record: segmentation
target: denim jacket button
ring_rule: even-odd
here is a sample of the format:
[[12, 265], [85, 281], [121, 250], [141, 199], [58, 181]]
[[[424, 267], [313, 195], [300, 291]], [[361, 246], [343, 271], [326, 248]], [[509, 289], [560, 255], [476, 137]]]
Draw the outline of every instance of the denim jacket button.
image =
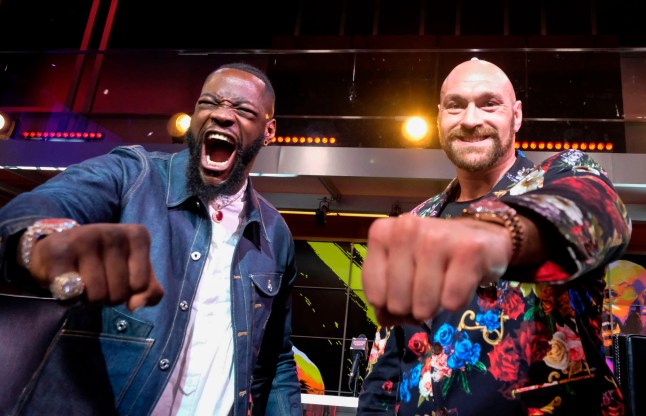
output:
[[179, 303], [179, 307], [181, 311], [187, 311], [189, 309], [189, 305], [187, 301], [183, 300]]
[[169, 369], [170, 367], [170, 360], [168, 359], [161, 359], [159, 362], [159, 368], [163, 371], [165, 371]]
[[191, 255], [192, 260], [196, 260], [195, 261], [200, 259], [201, 258], [201, 254], [200, 253], [196, 251], [197, 252], [192, 252]]
[[119, 319], [115, 324], [116, 331], [121, 333], [126, 331], [128, 327], [128, 324], [126, 320], [123, 319]]

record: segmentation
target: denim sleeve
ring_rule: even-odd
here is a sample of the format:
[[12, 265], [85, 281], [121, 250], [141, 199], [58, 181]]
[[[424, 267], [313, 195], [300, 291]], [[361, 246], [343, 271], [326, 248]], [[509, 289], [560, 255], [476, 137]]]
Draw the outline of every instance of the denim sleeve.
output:
[[38, 220], [48, 218], [71, 218], [82, 224], [102, 222], [114, 222], [118, 215], [123, 195], [134, 180], [130, 176], [139, 174], [142, 170], [142, 161], [137, 152], [124, 148], [109, 154], [93, 158], [71, 166], [31, 191], [20, 194], [0, 209], [0, 254], [2, 281], [12, 284], [23, 279], [26, 272], [16, 265], [15, 258], [17, 238], [29, 225]]

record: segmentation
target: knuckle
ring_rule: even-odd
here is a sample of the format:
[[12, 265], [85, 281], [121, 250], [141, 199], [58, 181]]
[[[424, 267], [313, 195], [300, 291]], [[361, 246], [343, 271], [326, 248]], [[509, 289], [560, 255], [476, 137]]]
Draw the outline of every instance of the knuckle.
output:
[[368, 239], [374, 241], [380, 242], [384, 240], [387, 233], [387, 225], [384, 219], [378, 219], [373, 222], [369, 228], [368, 233]]
[[128, 237], [132, 243], [138, 246], [144, 246], [146, 247], [150, 245], [150, 236], [148, 231], [146, 227], [142, 225], [138, 224], [133, 224], [127, 228], [128, 232]]
[[103, 233], [103, 244], [107, 247], [121, 247], [125, 243], [126, 239], [125, 235], [119, 227], [107, 227]]

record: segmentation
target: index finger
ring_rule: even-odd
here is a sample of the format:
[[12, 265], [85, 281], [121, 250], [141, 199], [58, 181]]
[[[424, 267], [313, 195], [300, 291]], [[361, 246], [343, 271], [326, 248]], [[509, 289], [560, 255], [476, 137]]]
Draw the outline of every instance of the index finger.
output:
[[367, 301], [376, 308], [384, 308], [386, 305], [386, 299], [387, 286], [386, 275], [388, 256], [388, 252], [387, 243], [392, 223], [390, 218], [381, 218], [374, 221], [369, 228], [366, 257], [363, 263], [362, 272], [362, 279], [363, 287]]
[[129, 309], [133, 310], [142, 306], [153, 305], [159, 302], [163, 294], [163, 290], [155, 276], [150, 258], [150, 238], [147, 230], [142, 226], [134, 226], [129, 228], [128, 235], [130, 252], [128, 260], [129, 278], [129, 283], [131, 294], [127, 304]]

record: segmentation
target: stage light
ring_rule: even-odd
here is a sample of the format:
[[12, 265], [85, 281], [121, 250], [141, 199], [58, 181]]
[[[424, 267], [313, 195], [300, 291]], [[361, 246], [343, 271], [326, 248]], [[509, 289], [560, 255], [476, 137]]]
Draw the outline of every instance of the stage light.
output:
[[278, 143], [282, 144], [287, 143], [293, 145], [310, 145], [314, 144], [319, 145], [332, 145], [336, 143], [337, 139], [334, 137], [318, 137], [306, 136], [275, 136], [271, 141], [271, 143]]
[[62, 142], [96, 142], [104, 140], [104, 133], [96, 131], [86, 131], [82, 132], [78, 131], [48, 131], [32, 130], [30, 131], [22, 131], [15, 139], [19, 139], [39, 141]]
[[429, 130], [427, 121], [423, 118], [418, 116], [414, 116], [408, 118], [404, 123], [402, 129], [403, 134], [406, 139], [417, 142], [423, 139], [427, 136]]
[[516, 141], [513, 146], [517, 149], [543, 151], [557, 151], [573, 149], [575, 150], [590, 151], [596, 151], [600, 152], [605, 151], [610, 153], [613, 149], [613, 144], [609, 142], [608, 143], [598, 142], [574, 141], [570, 142], [552, 141], [542, 142], [544, 141]]
[[167, 124], [167, 130], [172, 139], [173, 143], [183, 143], [185, 134], [188, 130], [190, 126], [191, 118], [188, 114], [184, 113], [175, 113], [169, 120]]
[[10, 115], [4, 112], [0, 112], [0, 139], [10, 139], [15, 129], [16, 123], [15, 119]]

